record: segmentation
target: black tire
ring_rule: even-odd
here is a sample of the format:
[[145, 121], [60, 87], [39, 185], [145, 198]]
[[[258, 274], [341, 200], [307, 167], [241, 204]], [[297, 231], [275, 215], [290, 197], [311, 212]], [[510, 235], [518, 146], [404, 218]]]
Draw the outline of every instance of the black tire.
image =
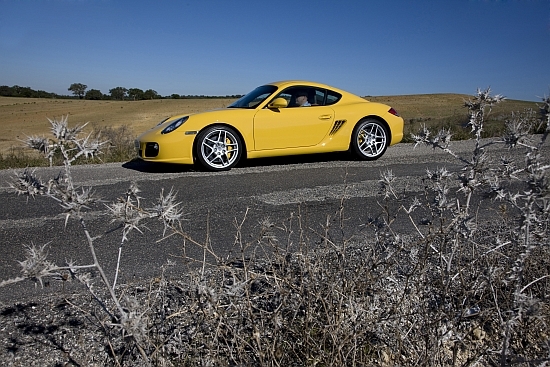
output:
[[241, 139], [234, 129], [227, 126], [219, 125], [215, 125], [207, 128], [200, 132], [197, 136], [197, 141], [195, 147], [196, 160], [206, 169], [210, 171], [220, 171], [229, 170], [237, 164], [242, 156], [242, 151], [244, 147]]
[[352, 134], [351, 141], [351, 147], [354, 154], [362, 160], [375, 160], [381, 157], [385, 153], [390, 141], [390, 135], [385, 124], [373, 118], [366, 118], [359, 121]]

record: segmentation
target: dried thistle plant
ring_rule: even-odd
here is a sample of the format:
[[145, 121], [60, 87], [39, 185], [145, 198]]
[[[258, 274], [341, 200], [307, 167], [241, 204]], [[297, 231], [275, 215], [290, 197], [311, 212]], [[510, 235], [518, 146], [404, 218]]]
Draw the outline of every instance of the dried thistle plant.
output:
[[[537, 121], [532, 111], [514, 114], [507, 121], [506, 133], [500, 141], [482, 141], [481, 136], [486, 116], [494, 105], [504, 101], [504, 96], [491, 96], [490, 89], [478, 92], [472, 100], [465, 102], [470, 118], [469, 124], [475, 143], [471, 158], [461, 157], [452, 152], [448, 141], [441, 142], [441, 136], [448, 136], [445, 132], [435, 135], [426, 129], [413, 137], [417, 144], [424, 144], [447, 152], [464, 164], [462, 171], [458, 176], [458, 185], [452, 185], [448, 178], [442, 185], [441, 177], [451, 178], [443, 171], [428, 171], [429, 192], [426, 196], [434, 199], [428, 203], [433, 218], [438, 218], [438, 230], [421, 234], [427, 250], [437, 256], [440, 266], [433, 268], [435, 279], [441, 279], [442, 288], [431, 287], [432, 294], [439, 295], [438, 307], [446, 307], [465, 317], [455, 321], [446, 311], [436, 330], [442, 330], [438, 340], [461, 345], [463, 350], [469, 342], [463, 328], [469, 324], [478, 339], [488, 337], [478, 325], [490, 325], [502, 334], [485, 341], [487, 347], [499, 350], [494, 356], [487, 352], [472, 355], [468, 361], [478, 360], [497, 365], [507, 365], [521, 356], [523, 352], [515, 346], [520, 338], [534, 338], [527, 324], [540, 322], [545, 318], [540, 312], [545, 287], [538, 290], [536, 297], [530, 288], [547, 279], [550, 275], [533, 273], [531, 269], [546, 256], [550, 255], [546, 244], [548, 240], [548, 171], [550, 165], [544, 163], [540, 151], [548, 132], [539, 137], [539, 143], [531, 133], [544, 123]], [[479, 223], [480, 219], [473, 215], [472, 203], [476, 202], [476, 214], [483, 203], [480, 199], [485, 198], [506, 202], [516, 216], [506, 224], [511, 227], [502, 229], [487, 238], [482, 237], [493, 226], [499, 228], [503, 224]], [[502, 157], [495, 166], [485, 148], [490, 144], [504, 144], [511, 149], [520, 147], [526, 149], [525, 162], [518, 162]], [[474, 307], [468, 307], [468, 301], [474, 293], [478, 295]], [[542, 121], [548, 120], [548, 111], [541, 107]], [[459, 349], [453, 349], [453, 364], [457, 363]], [[451, 189], [464, 195], [464, 202], [452, 194]], [[481, 294], [489, 295], [493, 302], [482, 302]], [[479, 268], [475, 264], [487, 264], [488, 269]], [[468, 321], [475, 314], [476, 326]], [[484, 252], [477, 250], [480, 245], [488, 249]], [[452, 304], [461, 298], [462, 304]]]
[[[176, 200], [176, 194], [171, 190], [167, 195], [161, 194], [158, 203], [149, 211], [141, 207], [138, 186], [133, 183], [128, 190], [125, 197], [107, 207], [108, 212], [113, 216], [113, 222], [121, 221], [123, 230], [115, 276], [112, 285], [98, 260], [94, 242], [96, 238], [91, 233], [84, 216], [85, 212], [102, 201], [91, 188], [79, 188], [74, 185], [71, 169], [72, 163], [80, 157], [91, 158], [101, 154], [101, 150], [107, 142], [99, 140], [99, 135], [93, 138], [89, 135], [80, 137], [86, 124], [69, 127], [67, 116], [59, 120], [49, 120], [54, 139], [48, 140], [44, 138], [31, 137], [27, 138], [27, 145], [43, 153], [51, 164], [55, 154], [60, 153], [64, 164], [62, 172], [45, 183], [31, 171], [27, 169], [15, 176], [10, 186], [17, 194], [32, 197], [43, 195], [51, 198], [61, 206], [65, 213], [65, 226], [70, 218], [77, 220], [86, 236], [88, 248], [93, 259], [91, 264], [80, 265], [70, 262], [63, 266], [58, 266], [47, 260], [47, 245], [39, 246], [32, 245], [27, 246], [26, 259], [20, 262], [22, 276], [1, 282], [0, 286], [5, 286], [28, 279], [34, 280], [43, 285], [46, 278], [53, 279], [63, 278], [61, 273], [69, 274], [84, 285], [112, 320], [111, 326], [122, 331], [123, 336], [128, 336], [133, 340], [143, 360], [150, 361], [146, 351], [149, 342], [146, 331], [147, 319], [146, 313], [137, 311], [137, 304], [126, 298], [123, 304], [115, 289], [120, 266], [122, 244], [127, 241], [129, 233], [133, 230], [141, 231], [143, 227], [142, 219], [157, 218], [164, 224], [164, 234], [170, 227], [176, 227], [182, 218], [181, 210]], [[111, 310], [106, 299], [101, 296], [89, 272], [96, 271], [110, 301], [115, 307]]]
[[[256, 224], [259, 234], [251, 238], [243, 232], [248, 213], [235, 221], [235, 258], [222, 257], [215, 252], [208, 233], [205, 242], [194, 241], [178, 224], [184, 217], [174, 191], [162, 192], [154, 204], [146, 206], [137, 185], [132, 183], [124, 196], [105, 207], [122, 230], [118, 259], [134, 231], [144, 231], [146, 220], [155, 219], [162, 223], [164, 236], [181, 236], [184, 255], [189, 245], [202, 249], [202, 258], [187, 258], [200, 266], [192, 267], [178, 279], [159, 279], [131, 294], [115, 281], [102, 280], [113, 297], [102, 298], [100, 286], [91, 275], [92, 268], [71, 263], [66, 267], [109, 312], [109, 321], [101, 324], [113, 339], [113, 364], [276, 366], [310, 365], [353, 366], [472, 366], [545, 365], [550, 354], [547, 327], [550, 317], [547, 297], [550, 289], [548, 234], [550, 218], [548, 163], [541, 150], [547, 134], [533, 138], [527, 130], [529, 114], [516, 114], [509, 120], [511, 137], [496, 142], [480, 139], [484, 120], [491, 107], [504, 99], [484, 90], [465, 103], [470, 112], [475, 146], [470, 155], [455, 154], [449, 130], [434, 134], [425, 129], [418, 134], [415, 142], [446, 151], [464, 166], [456, 173], [444, 167], [429, 167], [423, 186], [410, 198], [395, 188], [396, 177], [390, 169], [381, 172], [379, 181], [381, 202], [368, 222], [349, 238], [328, 219], [320, 231], [313, 230], [302, 213], [302, 203], [281, 223], [267, 217]], [[63, 174], [45, 184], [28, 174], [13, 186], [26, 196], [46, 194], [75, 204], [66, 208], [74, 219], [91, 204], [87, 198], [93, 191], [79, 199], [65, 195], [72, 186], [70, 178]], [[27, 276], [38, 279], [64, 271], [47, 262], [45, 247], [33, 250], [35, 261], [26, 263]], [[492, 157], [486, 149], [488, 144], [505, 144], [526, 150], [524, 162], [507, 157]], [[341, 199], [337, 215], [346, 218], [345, 200]], [[93, 237], [88, 236], [89, 246], [93, 247]], [[337, 241], [333, 236], [336, 231], [342, 239]]]

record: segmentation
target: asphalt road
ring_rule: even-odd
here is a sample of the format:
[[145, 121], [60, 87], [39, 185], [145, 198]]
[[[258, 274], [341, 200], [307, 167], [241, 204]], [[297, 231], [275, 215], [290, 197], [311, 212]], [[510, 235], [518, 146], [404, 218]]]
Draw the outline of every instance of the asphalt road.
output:
[[[381, 214], [379, 187], [380, 172], [390, 168], [396, 177], [396, 189], [412, 198], [421, 194], [426, 170], [444, 166], [453, 172], [460, 169], [461, 163], [446, 153], [425, 147], [413, 148], [413, 144], [400, 144], [389, 148], [382, 158], [373, 162], [356, 161], [347, 154], [333, 154], [273, 159], [251, 160], [229, 172], [213, 173], [197, 171], [187, 166], [154, 165], [143, 162], [78, 166], [72, 168], [73, 177], [80, 187], [93, 187], [97, 195], [109, 204], [124, 195], [131, 182], [138, 183], [145, 207], [152, 207], [163, 189], [176, 191], [185, 215], [182, 227], [191, 237], [200, 242], [208, 239], [217, 253], [229, 258], [239, 253], [239, 247], [235, 245], [237, 223], [244, 222], [240, 233], [242, 241], [253, 243], [258, 236], [261, 222], [267, 219], [276, 225], [275, 232], [281, 245], [298, 243], [299, 228], [303, 228], [303, 234], [312, 245], [322, 241], [326, 223], [330, 224], [329, 236], [331, 240], [337, 241], [361, 238], [365, 229], [365, 223]], [[47, 197], [26, 198], [16, 196], [9, 187], [13, 170], [0, 171], [0, 280], [19, 276], [19, 261], [24, 260], [24, 244], [48, 244], [50, 260], [60, 265], [69, 259], [81, 265], [90, 263], [91, 258], [83, 231], [77, 221], [69, 220], [66, 226], [62, 207]], [[162, 265], [170, 259], [175, 262], [168, 275], [173, 276], [186, 269], [182, 256], [184, 247], [188, 256], [201, 258], [202, 252], [177, 235], [161, 241], [163, 230], [161, 222], [149, 221], [142, 233], [132, 232], [123, 247], [120, 282], [128, 282], [150, 278], [160, 274]], [[86, 221], [93, 236], [98, 236], [95, 242], [100, 261], [112, 278], [122, 233], [106, 214], [102, 202], [89, 210]], [[29, 281], [0, 288], [0, 303], [14, 303], [42, 293], [67, 291], [54, 284], [44, 289], [34, 288]], [[492, 145], [489, 150], [493, 156], [516, 155], [521, 161], [524, 151], [506, 151], [503, 145]], [[453, 142], [453, 149], [466, 158], [470, 158], [473, 145], [471, 142]], [[56, 175], [61, 168], [36, 168], [36, 174], [46, 180]], [[404, 221], [399, 229], [406, 234], [412, 230]], [[543, 154], [547, 157], [548, 147], [546, 143]]]

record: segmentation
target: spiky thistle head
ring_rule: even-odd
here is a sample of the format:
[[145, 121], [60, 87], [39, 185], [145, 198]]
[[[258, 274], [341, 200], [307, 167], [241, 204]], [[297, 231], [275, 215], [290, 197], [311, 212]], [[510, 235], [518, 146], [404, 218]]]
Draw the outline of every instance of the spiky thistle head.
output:
[[77, 125], [73, 128], [69, 128], [68, 123], [68, 115], [62, 116], [60, 120], [47, 118], [51, 125], [51, 133], [58, 141], [63, 142], [71, 141], [76, 140], [78, 136], [83, 130], [87, 123], [81, 125]]
[[519, 142], [530, 133], [530, 125], [526, 115], [514, 112], [512, 112], [510, 119], [506, 120], [505, 129], [503, 139], [506, 144], [510, 149], [516, 147]]
[[91, 133], [84, 138], [80, 139], [74, 139], [74, 143], [79, 151], [78, 156], [84, 155], [86, 159], [91, 158], [97, 157], [101, 153], [104, 146], [110, 142], [108, 141], [101, 141], [99, 135], [92, 137]]
[[96, 197], [95, 192], [92, 188], [88, 187], [89, 188], [83, 188], [79, 191], [76, 189], [69, 189], [65, 191], [59, 193], [58, 200], [59, 198], [61, 207], [65, 210], [66, 216], [65, 225], [67, 224], [68, 218], [72, 216], [76, 218], [80, 218], [83, 210], [90, 209], [92, 204], [103, 201], [100, 198]]
[[35, 175], [35, 170], [30, 171], [27, 167], [23, 172], [17, 173], [13, 177], [12, 182], [8, 185], [19, 195], [29, 196], [34, 198], [36, 195], [40, 195], [44, 194], [46, 187], [42, 182], [40, 178]]
[[51, 144], [49, 140], [48, 139], [44, 137], [37, 136], [31, 135], [33, 136], [27, 136], [25, 140], [23, 140], [26, 146], [32, 149], [36, 150], [45, 155], [49, 155], [48, 154], [51, 148]]
[[176, 196], [177, 194], [172, 188], [166, 196], [163, 189], [160, 194], [159, 198], [156, 205], [152, 208], [150, 210], [152, 216], [159, 218], [159, 220], [163, 222], [164, 226], [164, 235], [168, 228], [173, 226], [180, 222], [183, 218], [183, 214], [180, 207], [180, 203], [176, 201]]
[[37, 246], [32, 244], [30, 245], [25, 245], [25, 255], [26, 259], [23, 261], [19, 261], [22, 273], [25, 278], [33, 280], [44, 286], [43, 278], [51, 276], [58, 276], [57, 267], [47, 259], [48, 254], [46, 249], [48, 244]]
[[490, 108], [495, 105], [507, 99], [505, 96], [499, 94], [495, 95], [491, 95], [491, 87], [486, 88], [488, 89], [482, 90], [478, 88], [476, 93], [473, 98], [469, 100], [464, 102], [465, 107], [467, 107], [471, 111], [485, 111], [486, 108]]
[[485, 120], [485, 116], [491, 111], [493, 106], [507, 99], [502, 95], [491, 95], [491, 88], [489, 87], [484, 90], [478, 88], [475, 96], [471, 99], [464, 101], [464, 106], [468, 109], [470, 118], [468, 124], [471, 128], [471, 132], [475, 134], [478, 139], [481, 137]]
[[141, 220], [149, 217], [149, 214], [140, 207], [140, 197], [137, 195], [140, 191], [136, 183], [134, 181], [130, 186], [125, 196], [118, 199], [118, 201], [107, 206], [112, 218], [111, 223], [120, 222], [123, 229], [122, 243], [128, 240], [128, 235], [131, 231], [136, 230], [141, 233], [140, 224]]

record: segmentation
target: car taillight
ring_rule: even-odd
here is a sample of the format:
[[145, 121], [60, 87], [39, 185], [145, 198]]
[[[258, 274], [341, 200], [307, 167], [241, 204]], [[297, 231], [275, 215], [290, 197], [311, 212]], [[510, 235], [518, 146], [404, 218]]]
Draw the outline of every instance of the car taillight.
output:
[[399, 116], [399, 115], [395, 109], [394, 108], [390, 108], [388, 112], [393, 115], [398, 116]]

